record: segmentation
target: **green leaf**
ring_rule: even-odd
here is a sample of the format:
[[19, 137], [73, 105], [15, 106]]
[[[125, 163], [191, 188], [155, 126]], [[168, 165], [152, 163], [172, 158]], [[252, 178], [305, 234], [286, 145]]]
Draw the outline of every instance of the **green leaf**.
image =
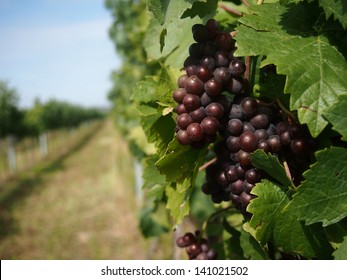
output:
[[268, 260], [269, 258], [267, 254], [263, 249], [256, 239], [242, 227], [241, 229], [240, 244], [242, 248], [244, 256], [248, 259], [255, 260]]
[[345, 1], [337, 0], [319, 0], [319, 1], [320, 6], [325, 10], [326, 15], [327, 20], [332, 14], [334, 18], [334, 19], [339, 21], [346, 30], [347, 26], [347, 18], [346, 7], [346, 3]]
[[159, 159], [156, 164], [162, 174], [165, 174], [167, 182], [184, 182], [187, 178], [191, 177], [194, 170], [199, 164], [199, 158], [202, 151], [195, 149], [193, 149], [189, 146], [182, 146], [175, 137], [169, 145], [167, 150], [164, 156]]
[[164, 233], [168, 232], [168, 223], [166, 220], [163, 209], [160, 208], [156, 209], [152, 207], [143, 207], [140, 212], [140, 228], [143, 235], [143, 236], [147, 238], [150, 237], [158, 236]]
[[155, 163], [158, 159], [158, 155], [154, 155], [149, 157], [148, 157], [143, 160], [143, 188], [146, 192], [147, 196], [154, 199], [154, 200], [158, 200], [162, 198], [167, 184], [165, 180], [165, 176], [161, 175], [160, 173], [155, 165]]
[[264, 171], [284, 186], [283, 191], [287, 191], [289, 186], [292, 186], [292, 183], [290, 179], [287, 175], [284, 168], [279, 161], [277, 157], [271, 154], [267, 154], [262, 150], [258, 149], [253, 153], [251, 155], [253, 165], [258, 168]]
[[298, 254], [308, 258], [328, 258], [332, 250], [321, 229], [312, 230], [310, 227], [306, 227], [296, 219], [295, 215], [286, 208], [290, 200], [280, 187], [267, 180], [263, 180], [260, 184], [259, 182], [251, 192], [259, 197], [252, 199], [247, 211], [253, 214], [249, 224], [255, 229], [256, 239], [263, 245], [270, 241], [277, 247], [290, 254]]
[[296, 216], [307, 224], [311, 224], [321, 222], [326, 226], [337, 222], [347, 216], [347, 149], [336, 147], [323, 150], [316, 153], [317, 161], [310, 169], [304, 173], [305, 180], [298, 188], [298, 192], [294, 195], [289, 207]]
[[338, 102], [325, 110], [324, 115], [333, 126], [333, 129], [342, 135], [344, 141], [347, 141], [347, 109], [346, 111], [347, 105], [347, 95], [342, 95], [344, 96], [340, 96], [339, 95]]
[[149, 0], [148, 3], [148, 10], [152, 12], [154, 16], [158, 21], [161, 25], [163, 25], [165, 21], [166, 10], [167, 10], [170, 0]]
[[234, 56], [245, 56], [264, 55], [268, 56], [261, 65], [276, 64], [278, 73], [287, 76], [284, 92], [290, 94], [290, 110], [298, 110], [298, 116], [301, 123], [307, 123], [311, 134], [316, 138], [328, 123], [323, 117], [323, 111], [332, 104], [337, 102], [338, 95], [346, 94], [347, 82], [345, 75], [347, 68], [347, 64], [342, 54], [331, 44], [326, 36], [311, 27], [315, 25], [319, 11], [315, 5], [300, 4], [285, 7], [278, 4], [269, 4], [257, 5], [250, 8], [252, 14], [246, 15], [238, 21], [243, 24], [237, 28], [238, 32], [236, 38], [238, 48]]
[[343, 242], [339, 248], [333, 253], [335, 259], [338, 260], [347, 260], [347, 238], [346, 236]]
[[207, 0], [203, 1], [197, 1], [193, 3], [192, 7], [188, 9], [183, 13], [182, 18], [190, 17], [191, 18], [198, 16], [201, 18], [202, 18], [206, 16], [211, 14], [211, 11], [216, 10], [218, 2], [218, 0]]
[[[166, 189], [167, 203], [167, 207], [170, 211], [171, 216], [174, 218], [176, 223], [178, 224], [182, 222], [183, 218], [189, 214], [190, 209], [190, 205], [189, 200], [191, 192], [191, 188], [189, 188], [189, 186], [180, 187], [183, 189], [187, 189], [189, 190], [183, 192], [179, 192], [178, 189], [172, 186], [168, 186]], [[186, 181], [186, 185], [187, 184], [191, 183], [188, 181]]]
[[[196, 23], [200, 23], [203, 21], [198, 17], [192, 18], [182, 18], [182, 16], [188, 9], [192, 9], [192, 6], [196, 0], [192, 0], [188, 1], [169, 1], [164, 13], [162, 13], [164, 5], [161, 5], [156, 12], [157, 16], [163, 24], [162, 25], [155, 19], [151, 19], [143, 44], [147, 54], [149, 61], [161, 61], [165, 60], [165, 65], [169, 65], [175, 68], [180, 69], [183, 65], [183, 63], [188, 56], [188, 49], [190, 44], [194, 42], [192, 36], [191, 27]], [[215, 13], [216, 5], [209, 10], [209, 12], [205, 17], [210, 17]], [[206, 5], [210, 5], [211, 1], [207, 1]], [[214, 4], [215, 0], [212, 1]]]

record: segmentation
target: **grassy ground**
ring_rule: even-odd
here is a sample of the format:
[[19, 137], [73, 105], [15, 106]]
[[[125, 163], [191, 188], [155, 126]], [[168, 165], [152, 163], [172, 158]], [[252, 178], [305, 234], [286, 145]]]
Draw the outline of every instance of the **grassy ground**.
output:
[[[102, 124], [100, 128], [85, 136], [67, 153], [54, 160], [34, 168], [30, 171], [20, 175], [0, 187], [0, 259], [146, 259], [154, 243], [143, 239], [138, 229], [137, 218], [137, 208], [134, 192], [133, 160], [129, 154], [126, 144], [123, 139], [114, 129], [112, 122], [108, 120]], [[170, 253], [159, 250], [151, 256], [158, 259], [170, 258]]]

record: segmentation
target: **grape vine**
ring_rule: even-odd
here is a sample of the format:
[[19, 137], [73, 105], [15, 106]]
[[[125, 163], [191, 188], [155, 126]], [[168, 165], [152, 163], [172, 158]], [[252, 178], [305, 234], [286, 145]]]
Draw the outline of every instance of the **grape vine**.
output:
[[[119, 76], [131, 80], [136, 66], [140, 75], [136, 76], [137, 83], [133, 85], [131, 103], [137, 110], [121, 114], [122, 106], [115, 109], [131, 142], [134, 153], [143, 166], [145, 200], [140, 223], [144, 235], [148, 238], [170, 233], [172, 228], [180, 227], [186, 232], [176, 240], [176, 245], [188, 254], [182, 258], [200, 259], [347, 259], [347, 175], [344, 171], [347, 164], [346, 126], [347, 82], [344, 77], [347, 72], [347, 43], [344, 36], [347, 26], [347, 19], [339, 2], [334, 2], [335, 8], [331, 9], [332, 2], [319, 0], [245, 1], [161, 1], [149, 0], [132, 4], [143, 24], [136, 26], [138, 36], [124, 35], [130, 43], [126, 47], [123, 39], [116, 38], [117, 48], [121, 47], [128, 66], [119, 72]], [[115, 103], [126, 104], [129, 100], [129, 88], [120, 89], [113, 96]], [[197, 231], [183, 228], [186, 220], [193, 221]], [[124, 15], [124, 30], [132, 30], [131, 22]], [[148, 8], [149, 12], [142, 10], [139, 6]]]

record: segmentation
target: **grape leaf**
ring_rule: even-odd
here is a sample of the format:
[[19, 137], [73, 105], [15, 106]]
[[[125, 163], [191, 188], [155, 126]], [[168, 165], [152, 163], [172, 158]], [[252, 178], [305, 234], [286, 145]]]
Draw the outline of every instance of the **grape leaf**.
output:
[[256, 239], [249, 233], [243, 228], [241, 228], [240, 244], [243, 251], [244, 256], [248, 259], [255, 260], [268, 260], [269, 258], [267, 254], [262, 248]]
[[158, 21], [161, 25], [163, 25], [165, 21], [165, 17], [166, 13], [170, 0], [149, 0], [147, 6], [148, 4], [148, 10], [152, 12], [154, 16]]
[[287, 76], [284, 92], [290, 94], [290, 110], [298, 110], [298, 116], [301, 123], [307, 123], [311, 134], [316, 138], [328, 123], [323, 117], [323, 111], [337, 100], [338, 95], [346, 93], [347, 83], [345, 76], [347, 64], [343, 56], [334, 46], [330, 45], [328, 38], [322, 34], [318, 34], [312, 27], [316, 21], [317, 8], [313, 5], [309, 6], [299, 3], [298, 5], [284, 6], [277, 4], [265, 4], [250, 7], [252, 14], [243, 16], [239, 21], [242, 25], [237, 28], [238, 32], [236, 38], [238, 47], [234, 56], [245, 56], [264, 55], [268, 56], [261, 65], [276, 64], [278, 73]]
[[167, 182], [183, 182], [188, 178], [192, 176], [193, 171], [199, 164], [199, 159], [201, 151], [196, 149], [193, 149], [189, 146], [182, 146], [175, 137], [170, 143], [164, 156], [159, 159], [156, 164], [158, 167], [161, 173], [166, 175]]
[[319, 2], [320, 6], [324, 9], [326, 16], [327, 20], [332, 14], [334, 18], [334, 19], [339, 21], [346, 30], [347, 26], [347, 15], [346, 11], [347, 9], [347, 5], [346, 1], [336, 0], [319, 0]]
[[265, 153], [263, 150], [258, 149], [258, 150], [251, 154], [252, 162], [254, 166], [264, 171], [279, 182], [280, 183], [281, 183], [284, 188], [281, 188], [285, 191], [287, 191], [289, 186], [292, 186], [292, 183], [290, 179], [287, 175], [284, 168], [280, 163], [277, 157], [273, 155]]
[[[161, 19], [165, 19], [162, 25], [159, 23], [157, 19], [152, 18], [148, 27], [143, 44], [149, 61], [160, 61], [165, 60], [165, 65], [169, 65], [175, 68], [180, 69], [183, 65], [183, 63], [188, 56], [188, 49], [190, 44], [194, 41], [192, 37], [191, 27], [196, 23], [200, 23], [203, 21], [199, 17], [189, 18], [182, 18], [182, 16], [187, 10], [192, 8], [192, 6], [196, 0], [189, 1], [170, 1], [167, 6], [165, 12], [162, 8], [163, 14], [160, 14], [160, 11], [156, 11], [156, 16]], [[216, 7], [213, 7], [205, 17], [209, 17], [214, 14]]]
[[335, 259], [338, 260], [347, 260], [347, 237], [345, 237], [343, 242], [339, 248], [333, 253]]
[[347, 95], [343, 95], [338, 98], [338, 102], [325, 110], [324, 115], [333, 126], [334, 131], [335, 130], [343, 136], [343, 140], [347, 141], [347, 125], [346, 127], [347, 119]]
[[257, 184], [251, 192], [259, 197], [253, 199], [247, 209], [247, 211], [253, 214], [249, 224], [256, 230], [256, 237], [260, 244], [264, 244], [271, 240], [275, 246], [281, 248], [286, 252], [292, 254], [298, 254], [308, 258], [318, 257], [323, 258], [327, 258], [332, 250], [331, 246], [321, 233], [323, 231], [313, 230], [299, 222], [296, 218], [287, 208], [289, 200], [285, 192], [284, 193], [278, 185], [264, 179], [262, 182]]
[[305, 181], [298, 187], [298, 191], [294, 196], [289, 206], [294, 214], [301, 220], [309, 224], [320, 222], [325, 226], [335, 223], [347, 216], [347, 149], [336, 147], [316, 152], [317, 162], [309, 170], [304, 173]]
[[140, 215], [139, 214], [140, 224], [139, 222], [140, 229], [144, 237], [148, 238], [149, 237], [159, 236], [160, 235], [167, 232], [168, 230], [168, 223], [169, 222], [165, 221], [165, 217], [162, 217], [164, 212], [162, 211], [163, 209], [158, 208], [157, 210], [152, 207], [147, 207], [149, 206], [141, 208]]
[[[170, 211], [171, 216], [175, 219], [176, 223], [178, 224], [182, 221], [184, 217], [188, 215], [190, 210], [190, 205], [189, 200], [191, 192], [191, 188], [187, 186], [181, 186], [181, 188], [186, 189], [188, 189], [188, 191], [180, 192], [176, 188], [172, 186], [168, 186], [166, 189], [167, 203], [167, 208], [171, 210]], [[186, 181], [185, 183], [190, 185], [190, 181]]]
[[165, 187], [167, 184], [165, 180], [165, 176], [161, 175], [160, 173], [155, 165], [155, 163], [158, 159], [158, 155], [154, 155], [144, 159], [142, 162], [143, 168], [143, 188], [146, 192], [146, 196], [153, 198], [154, 200], [161, 199], [165, 190]]
[[204, 16], [210, 15], [212, 18], [211, 12], [216, 10], [218, 2], [218, 0], [206, 0], [204, 1], [195, 1], [192, 6], [193, 7], [189, 8], [183, 13], [182, 18], [190, 17], [191, 18], [198, 16], [201, 18], [206, 17]]

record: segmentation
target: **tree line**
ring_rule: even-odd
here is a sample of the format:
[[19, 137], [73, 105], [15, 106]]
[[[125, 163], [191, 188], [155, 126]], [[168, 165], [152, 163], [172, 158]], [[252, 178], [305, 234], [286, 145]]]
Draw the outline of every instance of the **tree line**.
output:
[[75, 127], [86, 121], [101, 118], [105, 116], [105, 111], [98, 108], [87, 108], [60, 100], [52, 99], [46, 102], [42, 102], [38, 99], [35, 100], [34, 105], [30, 108], [26, 109], [19, 108], [19, 95], [15, 87], [11, 87], [6, 81], [0, 81], [0, 138], [3, 138], [9, 135], [14, 135], [20, 138], [27, 136], [35, 136], [46, 131], [62, 128], [70, 128]]

